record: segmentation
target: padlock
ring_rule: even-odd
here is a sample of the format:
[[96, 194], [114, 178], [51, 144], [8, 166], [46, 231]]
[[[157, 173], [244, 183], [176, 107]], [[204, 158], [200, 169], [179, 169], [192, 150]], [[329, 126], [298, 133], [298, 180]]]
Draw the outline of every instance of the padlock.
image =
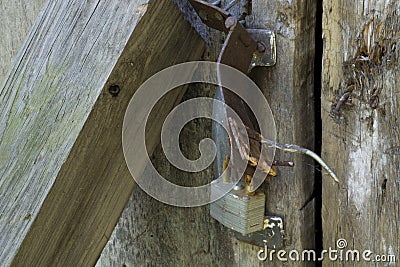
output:
[[[233, 190], [226, 195], [210, 205], [210, 212], [211, 216], [228, 228], [245, 235], [254, 232], [258, 231], [263, 229], [264, 220], [265, 196], [263, 193], [257, 193], [252, 196], [247, 195], [245, 187], [240, 184], [235, 186]], [[215, 180], [211, 185], [211, 195], [220, 195], [222, 191], [221, 184], [224, 182]]]
[[[237, 239], [250, 244], [262, 247], [266, 246], [278, 249], [283, 247], [284, 243], [284, 236], [283, 219], [277, 216], [265, 216], [266, 197], [264, 193], [258, 192], [249, 195], [244, 184], [240, 182], [226, 195], [210, 204], [210, 212], [211, 216], [226, 227], [233, 230]], [[222, 193], [224, 188], [224, 182], [220, 180], [216, 180], [211, 183], [211, 194], [213, 199]]]

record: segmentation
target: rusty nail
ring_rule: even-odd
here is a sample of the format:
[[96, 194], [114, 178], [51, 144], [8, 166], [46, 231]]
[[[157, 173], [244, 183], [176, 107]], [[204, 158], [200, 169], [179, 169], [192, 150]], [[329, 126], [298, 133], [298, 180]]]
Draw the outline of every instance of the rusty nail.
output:
[[281, 161], [275, 160], [272, 165], [274, 166], [289, 167], [294, 167], [295, 163], [290, 161]]
[[330, 112], [335, 115], [339, 115], [339, 111], [342, 105], [348, 100], [351, 95], [351, 92], [347, 92], [343, 94], [340, 98], [335, 107], [335, 108]]
[[120, 88], [119, 86], [114, 84], [115, 85], [111, 85], [108, 89], [108, 90], [111, 95], [111, 96], [115, 97], [118, 96], [119, 92], [120, 94]]
[[237, 22], [237, 21], [234, 17], [230, 16], [232, 17], [228, 17], [225, 22], [225, 27], [230, 30], [236, 26]]

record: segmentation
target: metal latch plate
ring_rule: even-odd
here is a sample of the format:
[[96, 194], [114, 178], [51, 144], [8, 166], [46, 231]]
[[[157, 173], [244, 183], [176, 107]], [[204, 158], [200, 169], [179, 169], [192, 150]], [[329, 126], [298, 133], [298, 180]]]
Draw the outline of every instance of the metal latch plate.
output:
[[260, 42], [265, 46], [265, 51], [263, 52], [256, 51], [253, 55], [253, 58], [250, 66], [250, 70], [255, 67], [259, 66], [264, 67], [275, 66], [277, 58], [276, 53], [277, 55], [276, 48], [276, 37], [274, 32], [270, 30], [258, 29], [246, 29], [249, 34], [255, 41]]
[[284, 244], [284, 231], [283, 218], [276, 216], [266, 216], [264, 222], [264, 229], [262, 230], [245, 235], [235, 232], [235, 236], [238, 240], [254, 245], [261, 247], [266, 247], [273, 249], [279, 249], [283, 248]]

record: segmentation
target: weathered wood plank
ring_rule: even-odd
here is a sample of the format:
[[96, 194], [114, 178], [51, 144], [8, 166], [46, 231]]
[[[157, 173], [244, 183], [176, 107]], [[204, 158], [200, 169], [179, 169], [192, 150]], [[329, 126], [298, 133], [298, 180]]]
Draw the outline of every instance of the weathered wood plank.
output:
[[[160, 203], [148, 196], [140, 188], [136, 188], [121, 218], [96, 266], [144, 266], [148, 265], [167, 266], [255, 266], [262, 265], [257, 258], [259, 248], [238, 242], [228, 230], [210, 217], [208, 207], [186, 209], [173, 207]], [[314, 123], [313, 74], [315, 15], [315, 1], [257, 1], [253, 1], [253, 13], [248, 22], [248, 26], [278, 30], [278, 65], [272, 68], [255, 70], [251, 75], [258, 83], [270, 102], [277, 124], [279, 140], [282, 142], [295, 143], [311, 148], [315, 145], [313, 127]], [[264, 188], [268, 198], [268, 212], [284, 216], [287, 230], [287, 249], [314, 248], [314, 202], [312, 197], [314, 178], [314, 168], [307, 165], [314, 163], [302, 157], [295, 157], [296, 169], [280, 169], [278, 178], [272, 178]], [[171, 182], [186, 186], [192, 186], [208, 183], [214, 176], [212, 167], [202, 172], [190, 176], [190, 181], [183, 180], [183, 173], [169, 165], [160, 145], [153, 154], [155, 168]], [[196, 120], [186, 126], [181, 134], [183, 154], [194, 160], [199, 156], [198, 145], [200, 140], [211, 135], [211, 122], [206, 120]], [[213, 90], [208, 86], [190, 86], [184, 99], [202, 96], [213, 96]], [[220, 36], [211, 39], [210, 55], [205, 54], [205, 58], [215, 61], [219, 44]], [[276, 155], [280, 159], [293, 159], [291, 155]], [[230, 1], [223, 1], [223, 6]]]
[[[177, 8], [169, 1], [66, 1], [51, 1], [47, 3], [41, 17], [37, 19], [29, 35], [0, 95], [0, 152], [0, 171], [1, 209], [0, 228], [2, 232], [0, 258], [1, 264], [26, 265], [89, 265], [94, 264], [135, 185], [125, 165], [121, 147], [121, 131], [123, 115], [128, 102], [140, 84], [152, 74], [174, 63], [196, 59], [201, 53], [203, 45], [197, 34], [183, 19]], [[182, 89], [168, 96], [161, 104], [160, 117], [182, 96]], [[108, 93], [108, 86], [118, 84], [122, 91], [115, 98]], [[181, 45], [192, 47], [190, 50], [181, 49]], [[154, 123], [155, 133], [159, 124]], [[150, 150], [155, 144], [149, 143]]]
[[[399, 54], [400, 22], [398, 12], [400, 8], [400, 2], [392, 0], [384, 1], [335, 1], [325, 0], [323, 23], [325, 47], [324, 46], [322, 115], [323, 121], [323, 154], [337, 171], [342, 182], [338, 187], [326, 182], [323, 187], [323, 213], [324, 247], [335, 247], [337, 238], [345, 238], [348, 244], [347, 249], [370, 250], [377, 254], [395, 254], [398, 262], [400, 243], [399, 217], [400, 213], [400, 190], [399, 151], [400, 135], [399, 131], [400, 103], [398, 84], [400, 80], [399, 63]], [[341, 96], [347, 92], [352, 92], [352, 106], [345, 104], [333, 118], [328, 115]], [[326, 265], [336, 265], [327, 261]], [[394, 267], [399, 263], [392, 263]]]
[[[314, 70], [316, 7], [316, 1], [267, 1], [258, 0], [253, 2], [253, 6], [259, 6], [258, 10], [253, 8], [253, 27], [271, 28], [277, 31], [277, 53], [278, 61], [276, 67], [256, 70], [253, 75], [255, 80], [263, 91], [269, 101], [276, 123], [278, 141], [282, 143], [293, 143], [313, 149], [315, 145], [314, 92]], [[300, 251], [304, 249], [310, 249], [315, 247], [315, 203], [314, 198], [315, 162], [303, 156], [277, 152], [276, 158], [283, 160], [293, 160], [296, 164], [293, 169], [280, 168], [278, 178], [270, 178], [264, 189], [267, 196], [267, 212], [284, 216], [286, 232], [285, 250], [289, 251], [293, 249]], [[253, 255], [257, 250], [248, 246], [251, 263], [257, 265], [256, 259]], [[297, 266], [298, 262], [286, 262], [287, 266]], [[282, 265], [275, 257], [275, 264]], [[265, 16], [271, 12], [272, 16]], [[305, 266], [310, 263], [301, 263]], [[242, 265], [247, 262], [243, 260]]]
[[0, 1], [0, 17], [2, 21], [0, 25], [0, 43], [0, 84], [2, 85], [8, 70], [10, 69], [13, 60], [20, 48], [29, 30], [33, 24], [39, 12], [42, 8], [46, 0], [37, 0], [33, 1], [27, 0], [19, 0], [17, 1]]

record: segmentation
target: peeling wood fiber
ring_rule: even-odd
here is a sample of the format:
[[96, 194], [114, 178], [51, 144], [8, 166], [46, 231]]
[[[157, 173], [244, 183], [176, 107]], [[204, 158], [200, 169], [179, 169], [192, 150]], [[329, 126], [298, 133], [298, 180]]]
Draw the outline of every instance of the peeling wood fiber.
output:
[[[398, 257], [400, 245], [399, 217], [400, 213], [400, 173], [399, 169], [400, 159], [396, 152], [400, 142], [400, 126], [399, 89], [398, 85], [400, 80], [399, 59], [400, 22], [398, 13], [400, 3], [394, 0], [364, 1], [324, 1], [323, 29], [324, 33], [323, 85], [322, 100], [323, 138], [323, 156], [332, 163], [332, 167], [337, 171], [342, 182], [338, 187], [324, 181], [323, 188], [323, 215], [324, 247], [334, 247], [337, 239], [344, 238], [349, 242], [347, 249], [370, 250], [377, 254], [389, 254], [389, 251]], [[330, 113], [340, 97], [347, 91], [351, 96], [333, 118]], [[326, 261], [327, 266], [335, 264]]]

